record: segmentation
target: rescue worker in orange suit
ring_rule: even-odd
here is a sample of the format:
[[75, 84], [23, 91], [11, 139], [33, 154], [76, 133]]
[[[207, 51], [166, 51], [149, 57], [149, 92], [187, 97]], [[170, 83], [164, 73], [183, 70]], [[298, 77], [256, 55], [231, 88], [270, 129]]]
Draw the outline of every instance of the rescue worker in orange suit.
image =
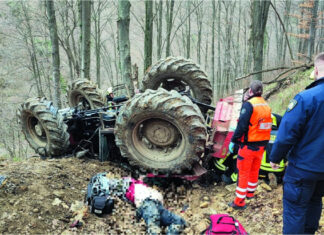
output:
[[[273, 183], [281, 183], [285, 171], [286, 159], [285, 157], [280, 163], [280, 167], [277, 169], [272, 169], [269, 158], [274, 141], [275, 140], [282, 117], [280, 115], [272, 113], [272, 129], [269, 142], [266, 147], [263, 156], [259, 172], [259, 179], [263, 179], [266, 183], [270, 184], [271, 179]], [[221, 176], [221, 180], [227, 184], [232, 184], [237, 182], [238, 173], [237, 172], [237, 160], [238, 148], [239, 148], [238, 144], [235, 144], [233, 153], [230, 152], [225, 158], [214, 158], [213, 160], [215, 168], [213, 169]], [[271, 173], [273, 177], [269, 177]]]
[[233, 148], [234, 144], [239, 144], [239, 149], [237, 159], [238, 178], [236, 190], [236, 196], [233, 202], [227, 204], [235, 209], [245, 209], [246, 207], [245, 198], [253, 198], [258, 182], [259, 171], [265, 148], [270, 139], [271, 128], [272, 126], [271, 109], [264, 99], [261, 96], [263, 92], [263, 86], [261, 81], [255, 80], [250, 83], [249, 90], [245, 93], [244, 100], [237, 126], [230, 143], [229, 149]]
[[270, 163], [275, 170], [279, 167], [279, 163], [288, 153], [288, 164], [284, 178], [283, 197], [283, 234], [314, 234], [318, 228], [323, 206], [322, 199], [324, 196], [324, 99], [324, 51], [314, 59], [315, 81], [309, 85], [306, 89], [295, 96], [290, 102], [282, 120], [270, 157]]

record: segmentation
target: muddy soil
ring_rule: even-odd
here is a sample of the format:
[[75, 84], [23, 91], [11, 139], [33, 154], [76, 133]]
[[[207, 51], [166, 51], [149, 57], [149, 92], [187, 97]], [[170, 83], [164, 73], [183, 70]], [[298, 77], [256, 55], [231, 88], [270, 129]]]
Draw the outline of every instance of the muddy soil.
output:
[[[137, 222], [135, 218], [135, 208], [129, 203], [122, 201], [118, 201], [113, 214], [108, 216], [100, 217], [89, 213], [83, 203], [87, 185], [90, 177], [99, 172], [108, 172], [113, 177], [129, 176], [129, 173], [110, 162], [100, 162], [95, 160], [71, 158], [42, 160], [36, 156], [23, 161], [15, 162], [0, 159], [0, 175], [7, 175], [7, 180], [0, 188], [0, 233], [9, 234], [25, 233], [40, 234], [48, 233], [55, 234], [99, 233], [118, 234], [145, 234], [145, 225], [143, 220]], [[183, 216], [190, 226], [185, 230], [185, 234], [197, 234], [206, 228], [207, 224], [206, 218], [212, 213], [228, 213], [240, 221], [250, 234], [265, 233], [276, 234], [281, 233], [282, 225], [282, 187], [272, 188], [265, 185], [259, 186], [255, 199], [248, 201], [248, 208], [243, 211], [236, 211], [226, 205], [234, 198], [235, 185], [226, 186], [222, 185], [214, 185], [204, 189], [196, 183], [185, 183], [180, 186], [175, 182], [163, 188], [159, 188], [164, 195], [166, 207], [172, 211]], [[323, 212], [319, 232], [324, 234], [324, 217]], [[80, 220], [82, 225], [70, 228], [71, 224], [76, 220]], [[181, 212], [186, 206], [190, 206], [185, 211]]]

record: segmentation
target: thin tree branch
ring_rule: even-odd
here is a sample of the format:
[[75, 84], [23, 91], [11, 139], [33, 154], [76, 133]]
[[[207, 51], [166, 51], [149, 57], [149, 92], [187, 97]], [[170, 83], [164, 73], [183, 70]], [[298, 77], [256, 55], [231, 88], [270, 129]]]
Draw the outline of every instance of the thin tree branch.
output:
[[[271, 84], [277, 82], [278, 82], [277, 80], [283, 75], [293, 70], [299, 69], [305, 67], [305, 68], [309, 68], [313, 66], [315, 64], [311, 63], [310, 64], [306, 64], [294, 67], [291, 68], [285, 71], [284, 71], [276, 76], [274, 79], [268, 82], [266, 82], [262, 83], [266, 85]], [[280, 81], [284, 80], [287, 78], [282, 78], [284, 79], [278, 80]], [[287, 77], [289, 77], [288, 75]]]
[[283, 66], [280, 67], [267, 69], [255, 72], [253, 72], [249, 74], [235, 79], [234, 81], [237, 81], [248, 77], [253, 75], [265, 72], [268, 72], [283, 69], [288, 69], [277, 75], [277, 77], [276, 78], [268, 82], [264, 82], [264, 84], [270, 84], [276, 82], [277, 79], [288, 72], [293, 70], [305, 67], [305, 68], [309, 68], [315, 65], [313, 64], [315, 63], [308, 63], [310, 64], [305, 64], [293, 67], [289, 67]]
[[279, 20], [284, 32], [287, 43], [289, 50], [290, 56], [292, 61], [294, 60], [293, 57], [292, 51], [288, 38], [286, 30], [283, 22], [280, 16], [275, 7], [270, 0], [270, 4], [274, 10]]
[[253, 72], [249, 74], [243, 76], [235, 79], [234, 81], [238, 81], [242, 79], [246, 78], [253, 75], [265, 72], [267, 72], [283, 69], [287, 69], [291, 68], [286, 66], [282, 66], [280, 67], [272, 68], [259, 71]]
[[203, 3], [203, 0], [201, 0], [189, 13], [180, 23], [174, 32], [174, 33], [170, 41], [171, 44], [174, 39], [174, 37], [175, 37], [178, 30], [186, 21], [188, 17], [190, 17], [193, 12], [197, 10], [196, 9]]

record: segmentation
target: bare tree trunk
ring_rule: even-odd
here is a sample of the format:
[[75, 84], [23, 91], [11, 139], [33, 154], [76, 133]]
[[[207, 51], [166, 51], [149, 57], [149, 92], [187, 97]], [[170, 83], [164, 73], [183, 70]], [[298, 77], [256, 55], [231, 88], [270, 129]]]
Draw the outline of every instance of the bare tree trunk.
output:
[[103, 52], [102, 50], [102, 55], [104, 66], [103, 66], [106, 71], [108, 79], [109, 82], [112, 87], [115, 85], [114, 78], [116, 76], [114, 76], [112, 67], [111, 62], [112, 64], [110, 53], [109, 54], [107, 48], [105, 44], [103, 44], [102, 46]]
[[[244, 47], [244, 54], [243, 71], [244, 74], [248, 73], [250, 71], [252, 56], [252, 50], [250, 50], [251, 44], [250, 46], [250, 42], [248, 38], [248, 34], [247, 25], [248, 25], [247, 21], [247, 17], [244, 17], [244, 42], [245, 40]], [[252, 18], [251, 16], [250, 18]]]
[[[75, 58], [78, 58], [78, 53], [73, 52], [73, 43], [74, 43], [73, 39], [75, 30], [77, 27], [77, 21], [75, 17], [75, 15], [74, 2], [71, 2], [67, 0], [63, 1], [61, 6], [62, 10], [58, 12], [58, 17], [61, 17], [57, 20], [60, 21], [63, 27], [62, 33], [58, 31], [58, 33], [59, 41], [68, 58], [70, 78], [70, 82], [72, 82], [73, 81], [75, 77], [75, 73], [79, 74], [78, 60]], [[71, 44], [70, 39], [72, 42], [72, 46], [71, 48]], [[58, 4], [62, 3], [60, 2]]]
[[[263, 60], [264, 35], [265, 31], [266, 23], [267, 21], [270, 2], [269, 0], [253, 0], [251, 6], [251, 29], [250, 40], [253, 57], [253, 69], [254, 71], [258, 71], [262, 70]], [[255, 74], [254, 79], [262, 81], [262, 74]]]
[[[307, 51], [309, 40], [305, 39], [301, 39], [303, 42], [302, 46], [302, 50], [300, 52], [303, 54], [307, 54]], [[302, 9], [302, 14], [304, 18], [303, 20], [305, 21], [309, 21], [308, 20], [307, 14], [304, 14], [304, 10], [306, 9]], [[303, 29], [303, 34], [309, 34], [309, 27], [307, 27]]]
[[101, 22], [101, 7], [102, 1], [98, 0], [96, 9], [94, 9], [94, 5], [92, 6], [93, 8], [92, 13], [93, 11], [94, 18], [93, 16], [94, 26], [94, 36], [95, 45], [96, 65], [96, 78], [99, 89], [101, 86], [100, 72], [101, 64], [101, 32], [100, 28]]
[[170, 42], [172, 26], [173, 22], [173, 14], [174, 4], [174, 0], [167, 0], [167, 13], [166, 17], [167, 29], [167, 36], [166, 53], [166, 57], [170, 56], [170, 52], [171, 42]]
[[134, 87], [131, 76], [131, 63], [130, 48], [129, 31], [130, 15], [130, 9], [131, 5], [129, 1], [130, 0], [119, 0], [118, 3], [118, 19], [117, 23], [118, 29], [118, 33], [120, 62], [122, 78], [124, 82], [125, 83], [131, 97], [134, 95]]
[[91, 0], [82, 0], [81, 3], [81, 8], [82, 14], [81, 12], [82, 18], [82, 30], [81, 35], [82, 33], [81, 50], [81, 59], [82, 57], [81, 64], [81, 78], [85, 78], [90, 79], [90, 56], [91, 52], [90, 45], [91, 25]]
[[[324, 50], [324, 17], [322, 17], [321, 22], [320, 35], [318, 43], [319, 47], [317, 51], [318, 52], [323, 52]], [[321, 12], [324, 12], [324, 1], [319, 2], [321, 3]]]
[[222, 74], [221, 57], [221, 22], [221, 4], [222, 3], [218, 2], [218, 7], [217, 24], [218, 38], [217, 45], [218, 61], [217, 77], [217, 81], [218, 85], [217, 88], [217, 92], [220, 91], [221, 84], [222, 78]]
[[[298, 52], [303, 53], [303, 50], [302, 52], [303, 48], [304, 40], [305, 39], [299, 38], [298, 45]], [[305, 30], [301, 27], [300, 26], [299, 33], [299, 34], [303, 34]], [[301, 11], [301, 16], [300, 21], [304, 18], [304, 14], [302, 10]]]
[[208, 71], [208, 63], [209, 65], [208, 60], [208, 48], [209, 40], [208, 42], [209, 36], [209, 32], [206, 27], [207, 32], [206, 33], [206, 37], [205, 52], [205, 68], [204, 66], [205, 71]]
[[[274, 61], [276, 66], [277, 66], [282, 63], [281, 59], [282, 47], [282, 33], [281, 28], [278, 21], [279, 20], [275, 20], [275, 32], [276, 48], [276, 52], [277, 56], [279, 59]], [[279, 7], [275, 4], [277, 4], [277, 1], [274, 1], [274, 7], [276, 8]]]
[[[36, 82], [38, 96], [44, 96], [44, 94], [42, 86], [42, 80], [40, 74], [37, 56], [37, 53], [34, 40], [34, 37], [32, 33], [32, 30], [30, 22], [30, 17], [28, 13], [28, 10], [25, 5], [24, 2], [21, 2], [22, 9], [23, 9], [24, 16], [26, 23], [27, 29], [27, 35], [25, 39], [29, 52], [29, 53], [31, 60], [33, 71]], [[28, 46], [28, 38], [29, 38], [31, 46], [31, 50]]]
[[202, 11], [202, 7], [201, 6], [197, 8], [196, 13], [197, 23], [198, 33], [197, 50], [197, 60], [200, 65], [201, 61], [201, 47], [202, 35], [203, 15]]
[[212, 81], [211, 82], [213, 91], [215, 87], [215, 28], [216, 10], [216, 5], [215, 1], [217, 0], [213, 0], [212, 3], [212, 43], [211, 41], [212, 45], [211, 60], [211, 66], [212, 72], [211, 77]]
[[153, 2], [152, 0], [149, 0], [145, 1], [145, 28], [144, 55], [144, 74], [148, 67], [152, 65], [152, 52], [153, 32]]
[[[285, 8], [284, 23], [285, 28], [287, 31], [289, 24], [289, 17], [291, 6], [291, 0], [286, 0], [285, 4]], [[287, 41], [285, 40], [284, 39], [284, 35], [282, 35], [283, 47], [282, 55], [281, 59], [282, 63], [285, 63], [286, 57], [287, 46], [289, 46]], [[285, 35], [288, 32], [284, 32]]]
[[95, 1], [92, 6], [92, 17], [94, 24], [94, 32], [93, 37], [95, 42], [95, 46], [96, 66], [96, 78], [99, 89], [101, 86], [101, 62], [102, 52], [101, 54], [102, 48], [102, 44], [101, 40], [102, 32], [105, 27], [110, 20], [110, 18], [108, 17], [101, 18], [103, 13], [105, 9], [106, 10], [108, 5], [110, 4], [109, 0], [98, 0], [100, 1]]
[[162, 53], [162, 22], [163, 4], [163, 0], [159, 0], [159, 3], [155, 5], [157, 5], [158, 16], [157, 21], [157, 55], [158, 61], [161, 57]]
[[[188, 17], [187, 22], [187, 30], [186, 34], [187, 38], [186, 43], [186, 57], [189, 58], [190, 58], [190, 48], [191, 32], [191, 17]], [[190, 11], [191, 1], [189, 0], [187, 0], [187, 14], [190, 15]]]
[[312, 60], [313, 59], [312, 56], [314, 53], [315, 36], [316, 32], [317, 14], [319, 2], [318, 0], [314, 0], [312, 11], [312, 16], [311, 18], [310, 29], [308, 46], [307, 57], [308, 62], [309, 64]]
[[[240, 64], [241, 58], [243, 47], [241, 47], [240, 40], [241, 33], [240, 35], [241, 27], [241, 14], [239, 14], [238, 24], [237, 31], [236, 39], [235, 52], [234, 60], [235, 64], [235, 75], [236, 77], [239, 73], [240, 74], [242, 66]], [[240, 12], [242, 4], [241, 6], [242, 1], [239, 1], [239, 5], [238, 8]]]
[[79, 68], [79, 77], [81, 77], [82, 61], [82, 30], [82, 23], [83, 25], [82, 18], [82, 0], [77, 0], [78, 6], [78, 16], [79, 30], [80, 32], [79, 37], [79, 41], [77, 45], [77, 47], [79, 58], [80, 65]]
[[46, 7], [49, 20], [49, 28], [52, 47], [52, 63], [53, 69], [54, 91], [54, 103], [56, 107], [60, 108], [62, 107], [61, 100], [60, 79], [60, 62], [59, 49], [58, 38], [56, 20], [54, 6], [54, 2], [51, 0], [46, 0]]
[[224, 1], [223, 4], [224, 4], [225, 12], [225, 23], [227, 26], [225, 30], [224, 44], [226, 53], [226, 55], [224, 59], [225, 64], [224, 65], [224, 74], [223, 72], [224, 81], [223, 83], [224, 85], [222, 90], [227, 93], [229, 92], [231, 88], [231, 84], [230, 80], [232, 76], [232, 73], [235, 68], [231, 65], [231, 60], [232, 56], [231, 52], [232, 36], [232, 28], [233, 24], [231, 23], [232, 15], [232, 14], [235, 10], [236, 2], [228, 2]]
[[118, 39], [117, 41], [118, 42], [116, 42], [114, 30], [112, 26], [112, 24], [110, 24], [111, 38], [113, 43], [113, 47], [114, 63], [114, 67], [116, 75], [115, 76], [116, 80], [116, 84], [118, 84], [118, 82], [120, 75], [119, 66], [118, 68], [119, 63], [118, 52], [117, 54], [119, 45]]

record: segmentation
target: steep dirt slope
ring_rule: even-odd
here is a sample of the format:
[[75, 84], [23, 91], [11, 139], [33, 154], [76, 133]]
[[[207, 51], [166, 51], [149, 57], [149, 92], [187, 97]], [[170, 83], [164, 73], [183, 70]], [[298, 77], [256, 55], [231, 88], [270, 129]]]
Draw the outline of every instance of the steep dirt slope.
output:
[[[139, 223], [135, 219], [135, 210], [133, 206], [123, 201], [118, 201], [114, 212], [111, 216], [99, 217], [84, 211], [83, 202], [87, 184], [90, 177], [99, 172], [108, 172], [113, 177], [129, 176], [127, 172], [109, 162], [101, 163], [97, 160], [79, 159], [74, 158], [41, 160], [37, 156], [20, 162], [13, 162], [5, 160], [0, 161], [0, 175], [7, 175], [7, 181], [0, 187], [0, 233], [62, 233], [66, 234], [75, 233], [139, 234], [145, 232], [145, 226], [143, 220]], [[234, 211], [226, 205], [233, 198], [235, 185], [228, 186], [216, 185], [204, 189], [197, 184], [186, 183], [178, 188], [172, 183], [168, 187], [159, 189], [164, 193], [166, 207], [183, 216], [188, 222], [190, 226], [185, 230], [186, 234], [197, 234], [207, 226], [204, 220], [210, 213], [228, 213], [240, 220], [249, 233], [267, 233], [276, 234], [281, 232], [282, 222], [282, 186], [275, 189], [259, 187], [255, 199], [248, 201], [248, 208], [243, 211]], [[73, 221], [82, 218], [84, 224], [77, 228], [69, 228]], [[322, 219], [320, 233], [324, 233], [324, 219]], [[183, 213], [179, 212], [186, 205], [190, 207]]]

